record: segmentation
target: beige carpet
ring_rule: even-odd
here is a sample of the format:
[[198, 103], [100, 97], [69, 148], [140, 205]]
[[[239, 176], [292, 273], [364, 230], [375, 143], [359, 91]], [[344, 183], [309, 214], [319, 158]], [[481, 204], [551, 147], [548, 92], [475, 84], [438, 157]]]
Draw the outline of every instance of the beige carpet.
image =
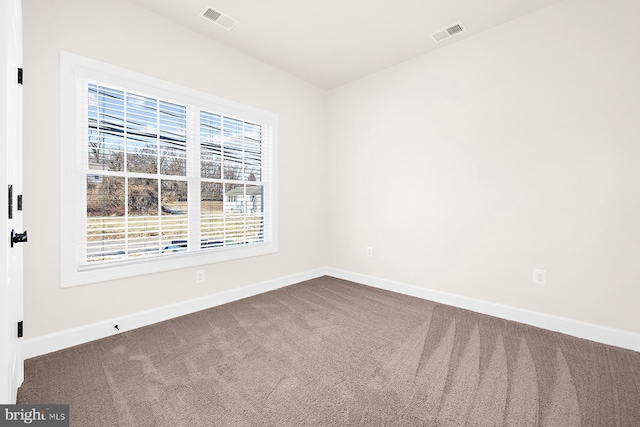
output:
[[19, 403], [70, 403], [72, 426], [512, 426], [640, 426], [640, 353], [583, 340], [329, 277], [324, 277], [26, 361], [25, 382], [19, 391]]

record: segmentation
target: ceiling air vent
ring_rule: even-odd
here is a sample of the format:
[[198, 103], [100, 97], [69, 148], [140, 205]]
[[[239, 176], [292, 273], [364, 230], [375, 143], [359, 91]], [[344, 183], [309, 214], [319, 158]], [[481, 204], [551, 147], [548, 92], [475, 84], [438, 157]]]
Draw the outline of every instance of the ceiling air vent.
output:
[[235, 18], [218, 10], [216, 10], [210, 7], [206, 7], [200, 15], [204, 18], [213, 22], [218, 25], [227, 30], [231, 30], [239, 21]]
[[440, 42], [462, 32], [466, 31], [466, 28], [463, 23], [460, 21], [444, 29], [435, 32], [431, 34], [432, 38], [437, 42]]

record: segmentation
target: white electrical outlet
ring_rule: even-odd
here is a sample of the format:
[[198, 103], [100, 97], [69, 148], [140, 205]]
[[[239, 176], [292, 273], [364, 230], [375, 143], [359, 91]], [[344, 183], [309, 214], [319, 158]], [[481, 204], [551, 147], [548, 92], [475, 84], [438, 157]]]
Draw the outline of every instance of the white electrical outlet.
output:
[[373, 257], [373, 248], [371, 247], [366, 247], [366, 256], [369, 257]]
[[196, 283], [204, 283], [205, 281], [205, 270], [200, 270], [196, 271]]
[[544, 285], [545, 285], [547, 281], [546, 270], [537, 269], [533, 269], [533, 284]]

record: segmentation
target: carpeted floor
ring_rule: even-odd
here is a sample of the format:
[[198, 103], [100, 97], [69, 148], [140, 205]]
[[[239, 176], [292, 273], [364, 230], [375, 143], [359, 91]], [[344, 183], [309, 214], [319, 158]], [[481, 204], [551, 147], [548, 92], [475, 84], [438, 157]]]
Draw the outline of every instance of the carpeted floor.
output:
[[25, 381], [19, 392], [18, 403], [70, 403], [72, 426], [463, 426], [640, 426], [640, 353], [600, 344], [329, 277], [323, 277], [26, 361]]

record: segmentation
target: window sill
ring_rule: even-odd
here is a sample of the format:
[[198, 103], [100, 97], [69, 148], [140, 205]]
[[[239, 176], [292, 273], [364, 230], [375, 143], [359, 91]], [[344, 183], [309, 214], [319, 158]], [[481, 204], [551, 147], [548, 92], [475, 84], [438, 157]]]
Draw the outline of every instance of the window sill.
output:
[[86, 265], [67, 271], [62, 270], [61, 284], [62, 288], [70, 287], [160, 272], [167, 271], [232, 260], [275, 253], [278, 251], [277, 244], [272, 242], [242, 247], [232, 248], [227, 247], [222, 250], [213, 249], [188, 253], [179, 253], [136, 260], [129, 260], [107, 264], [91, 265]]

